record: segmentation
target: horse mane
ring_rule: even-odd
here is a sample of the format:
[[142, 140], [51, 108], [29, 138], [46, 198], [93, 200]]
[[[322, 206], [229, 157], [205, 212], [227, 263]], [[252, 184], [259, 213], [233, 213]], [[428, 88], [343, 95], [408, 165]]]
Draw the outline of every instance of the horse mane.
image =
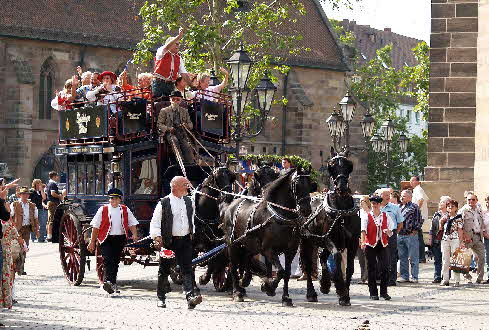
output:
[[293, 170], [289, 170], [285, 175], [281, 176], [275, 180], [268, 184], [263, 188], [263, 197], [265, 200], [269, 200], [272, 194], [273, 193], [278, 189], [286, 182], [290, 181], [290, 176], [294, 174], [296, 171], [295, 169]]

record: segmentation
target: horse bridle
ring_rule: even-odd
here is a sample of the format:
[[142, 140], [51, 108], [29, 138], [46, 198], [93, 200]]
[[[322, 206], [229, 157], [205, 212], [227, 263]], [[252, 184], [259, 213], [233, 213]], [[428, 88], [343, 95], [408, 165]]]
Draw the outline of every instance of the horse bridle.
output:
[[[334, 178], [333, 177], [333, 182], [335, 186], [335, 189], [339, 179], [344, 178], [348, 181], [349, 179], [349, 175], [341, 173]], [[347, 160], [346, 156], [338, 155], [334, 157], [330, 160], [330, 162], [335, 160], [338, 159], [343, 159]]]

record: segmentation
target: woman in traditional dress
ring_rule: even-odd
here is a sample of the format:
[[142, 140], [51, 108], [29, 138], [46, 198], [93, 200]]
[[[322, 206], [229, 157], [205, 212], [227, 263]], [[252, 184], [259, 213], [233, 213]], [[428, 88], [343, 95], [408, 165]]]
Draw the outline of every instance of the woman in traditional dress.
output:
[[87, 92], [86, 96], [88, 100], [92, 102], [97, 101], [97, 104], [101, 104], [105, 105], [110, 104], [111, 113], [115, 113], [117, 110], [116, 106], [116, 102], [123, 96], [121, 87], [116, 85], [117, 77], [113, 72], [105, 71], [99, 75], [98, 78], [102, 83], [99, 87]]
[[2, 221], [3, 231], [3, 236], [1, 241], [3, 252], [3, 262], [1, 286], [0, 297], [0, 302], [2, 307], [10, 309], [13, 303], [13, 298], [12, 291], [15, 278], [15, 271], [12, 247], [15, 240], [19, 243], [20, 247], [24, 247], [24, 241], [18, 232], [12, 220]]

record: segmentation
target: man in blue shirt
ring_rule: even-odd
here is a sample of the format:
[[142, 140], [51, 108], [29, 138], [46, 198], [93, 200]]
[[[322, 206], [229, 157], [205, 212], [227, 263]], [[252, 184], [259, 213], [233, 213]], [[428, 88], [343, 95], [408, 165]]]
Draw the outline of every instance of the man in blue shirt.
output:
[[387, 213], [394, 223], [393, 233], [388, 242], [389, 258], [389, 275], [388, 286], [396, 286], [397, 272], [397, 262], [398, 258], [397, 247], [397, 232], [402, 228], [404, 219], [399, 206], [392, 203], [390, 203], [390, 189], [386, 188], [381, 190], [382, 203], [381, 204], [381, 211]]
[[410, 259], [411, 267], [411, 282], [418, 283], [419, 265], [419, 247], [418, 232], [421, 228], [423, 221], [419, 207], [416, 204], [412, 203], [412, 192], [408, 190], [404, 190], [401, 195], [402, 203], [401, 211], [404, 219], [403, 227], [398, 232], [398, 250], [400, 265], [400, 272], [401, 278], [398, 282], [402, 283], [410, 281], [409, 274], [409, 268], [408, 259]]

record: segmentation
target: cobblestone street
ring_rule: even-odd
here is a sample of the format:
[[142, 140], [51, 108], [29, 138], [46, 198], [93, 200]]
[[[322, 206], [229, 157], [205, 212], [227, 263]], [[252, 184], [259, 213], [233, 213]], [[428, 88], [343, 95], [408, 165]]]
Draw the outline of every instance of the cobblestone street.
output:
[[[201, 288], [204, 300], [194, 311], [187, 310], [184, 298], [177, 286], [173, 286], [173, 291], [167, 298], [167, 309], [159, 309], [156, 305], [156, 267], [143, 268], [139, 265], [121, 266], [119, 280], [123, 291], [119, 297], [108, 298], [98, 287], [92, 260], [92, 271], [87, 271], [84, 282], [78, 287], [69, 286], [62, 273], [56, 244], [35, 244], [31, 246], [26, 266], [27, 276], [18, 277], [16, 287], [18, 304], [10, 311], [2, 310], [0, 316], [6, 327], [25, 329], [237, 329], [374, 329], [478, 329], [487, 328], [485, 324], [489, 310], [488, 303], [489, 285], [463, 285], [458, 288], [437, 286], [431, 283], [433, 266], [431, 262], [421, 265], [420, 284], [406, 284], [388, 289], [393, 298], [391, 302], [369, 300], [367, 285], [352, 285], [352, 307], [340, 307], [334, 294], [319, 295], [319, 303], [306, 303], [305, 298], [305, 283], [292, 280], [290, 293], [296, 307], [290, 308], [281, 307], [281, 286], [273, 298], [261, 293], [258, 280], [254, 280], [248, 290], [248, 296], [245, 303], [233, 303], [228, 294], [216, 293], [210, 284]], [[361, 326], [368, 319], [369, 325]], [[354, 276], [354, 280], [359, 277], [357, 272]]]

